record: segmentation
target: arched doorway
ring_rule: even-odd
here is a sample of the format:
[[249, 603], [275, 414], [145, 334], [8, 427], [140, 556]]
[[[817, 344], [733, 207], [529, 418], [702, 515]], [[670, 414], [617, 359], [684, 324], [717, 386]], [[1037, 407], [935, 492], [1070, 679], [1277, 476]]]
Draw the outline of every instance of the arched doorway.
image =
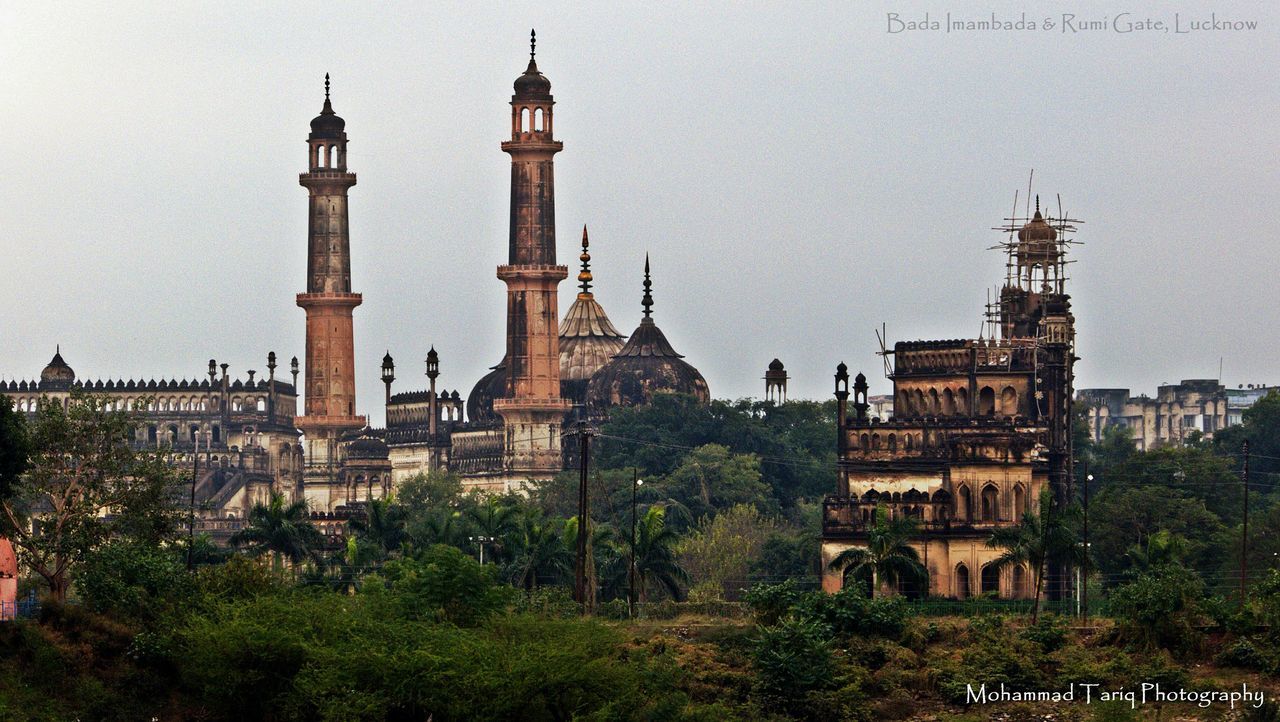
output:
[[986, 595], [991, 594], [998, 597], [1000, 589], [999, 586], [999, 567], [995, 564], [988, 564], [981, 569], [981, 594]]
[[1019, 598], [1023, 598], [1027, 597], [1026, 571], [1022, 566], [1015, 566], [1012, 570], [1012, 596]]
[[968, 568], [963, 562], [956, 566], [955, 571], [954, 588], [955, 596], [960, 599], [968, 599], [971, 595], [970, 575]]
[[985, 522], [993, 522], [998, 520], [998, 493], [996, 489], [992, 484], [984, 487], [981, 493], [981, 519]]

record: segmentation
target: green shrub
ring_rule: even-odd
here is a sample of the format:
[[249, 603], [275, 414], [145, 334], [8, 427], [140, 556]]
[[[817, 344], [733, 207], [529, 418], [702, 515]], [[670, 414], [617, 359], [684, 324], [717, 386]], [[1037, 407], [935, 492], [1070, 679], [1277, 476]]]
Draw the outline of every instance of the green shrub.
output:
[[1068, 634], [1065, 620], [1060, 616], [1052, 614], [1045, 614], [1039, 618], [1036, 624], [1028, 627], [1023, 631], [1022, 636], [1038, 644], [1045, 653], [1051, 653], [1059, 649], [1066, 643]]
[[[571, 590], [562, 586], [543, 586], [519, 594], [515, 599], [514, 609], [518, 613], [527, 613], [547, 618], [560, 619], [574, 618], [581, 615], [581, 607], [572, 597]], [[625, 618], [625, 600], [623, 604]]]
[[752, 585], [743, 598], [753, 613], [758, 624], [769, 626], [775, 625], [808, 593], [796, 579], [789, 579], [782, 583], [773, 585], [765, 584]]
[[1271, 670], [1272, 662], [1268, 657], [1256, 648], [1254, 644], [1248, 639], [1240, 639], [1230, 646], [1222, 650], [1214, 659], [1214, 663], [1219, 666], [1235, 667], [1263, 671]]
[[1177, 565], [1165, 565], [1143, 574], [1134, 581], [1120, 586], [1113, 590], [1108, 601], [1108, 609], [1120, 625], [1122, 633], [1129, 640], [1148, 647], [1161, 647], [1177, 653], [1184, 653], [1192, 650], [1200, 644], [1202, 636], [1196, 626], [1202, 618], [1203, 582], [1187, 569]]
[[761, 628], [754, 648], [754, 663], [757, 673], [757, 691], [768, 706], [792, 713], [798, 711], [808, 692], [833, 688], [835, 681], [835, 671], [832, 655], [832, 631], [825, 623], [787, 616], [776, 625]]
[[404, 619], [445, 621], [462, 626], [473, 626], [505, 608], [514, 595], [514, 590], [498, 583], [496, 566], [480, 565], [475, 559], [453, 546], [433, 545], [415, 556], [391, 561], [384, 566], [383, 572]]

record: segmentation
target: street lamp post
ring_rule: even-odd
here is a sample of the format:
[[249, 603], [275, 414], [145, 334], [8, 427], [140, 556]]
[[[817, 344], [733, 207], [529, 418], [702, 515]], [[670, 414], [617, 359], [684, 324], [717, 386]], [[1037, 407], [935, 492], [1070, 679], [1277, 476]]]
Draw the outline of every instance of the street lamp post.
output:
[[633, 467], [633, 479], [631, 505], [632, 511], [630, 542], [629, 577], [629, 617], [634, 618], [635, 614], [636, 592], [636, 560], [635, 556], [637, 511], [637, 489], [644, 482], [638, 478], [638, 471]]
[[479, 546], [479, 562], [482, 566], [484, 563], [484, 554], [485, 544], [493, 541], [493, 537], [483, 536], [472, 536], [468, 538]]

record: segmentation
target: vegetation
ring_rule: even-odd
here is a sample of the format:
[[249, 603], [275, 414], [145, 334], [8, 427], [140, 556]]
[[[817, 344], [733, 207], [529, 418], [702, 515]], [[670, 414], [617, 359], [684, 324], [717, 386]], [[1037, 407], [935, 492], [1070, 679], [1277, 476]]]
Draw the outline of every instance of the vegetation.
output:
[[[842, 556], [837, 567], [866, 582], [829, 595], [817, 590], [818, 500], [833, 486], [831, 404], [691, 403], [662, 395], [652, 407], [625, 410], [605, 427], [591, 480], [590, 555], [597, 616], [585, 619], [569, 596], [577, 534], [576, 475], [563, 475], [530, 498], [464, 495], [458, 478], [438, 473], [411, 480], [352, 520], [346, 546], [328, 543], [309, 522], [306, 508], [275, 496], [253, 510], [234, 554], [217, 553], [198, 538], [191, 573], [166, 467], [128, 443], [134, 420], [84, 397], [40, 413], [30, 427], [0, 404], [0, 502], [47, 536], [48, 490], [88, 489], [97, 479], [68, 469], [100, 469], [96, 502], [112, 512], [66, 516], [62, 589], [41, 575], [32, 580], [48, 599], [39, 619], [0, 623], [0, 719], [398, 720], [403, 719], [963, 720], [988, 718], [988, 710], [964, 706], [967, 684], [1053, 690], [1086, 680], [1112, 689], [1149, 682], [1191, 689], [1274, 688], [1280, 664], [1280, 578], [1272, 554], [1280, 553], [1280, 504], [1260, 458], [1251, 492], [1248, 595], [1236, 599], [1244, 509], [1237, 452], [1215, 443], [1138, 453], [1121, 431], [1094, 445], [1081, 436], [1076, 450], [1089, 467], [1089, 558], [1083, 556], [1084, 505], [1043, 511], [991, 538], [1004, 563], [1025, 565], [1037, 587], [1060, 560], [1085, 567], [1104, 606], [1087, 627], [1039, 605], [976, 604], [970, 618], [937, 615], [934, 602], [887, 592], [924, 581], [918, 559], [908, 544], [913, 522], [876, 513], [869, 548]], [[1239, 430], [1257, 450], [1280, 436], [1280, 403], [1271, 397]], [[1071, 709], [1064, 719], [1136, 719], [1129, 709]], [[1062, 708], [1008, 707], [1009, 719], [1039, 719]], [[628, 617], [631, 559], [641, 599], [636, 620]], [[632, 468], [641, 479], [633, 515]]]

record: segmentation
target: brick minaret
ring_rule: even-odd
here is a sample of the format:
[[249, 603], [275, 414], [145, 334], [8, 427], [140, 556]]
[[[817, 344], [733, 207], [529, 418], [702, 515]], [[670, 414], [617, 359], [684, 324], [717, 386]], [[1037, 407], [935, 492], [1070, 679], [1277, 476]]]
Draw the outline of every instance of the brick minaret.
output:
[[553, 100], [548, 79], [539, 72], [534, 59], [534, 37], [531, 33], [531, 57], [525, 73], [515, 80], [512, 101], [512, 139], [500, 145], [512, 158], [509, 245], [509, 262], [497, 268], [497, 277], [507, 284], [507, 373], [505, 398], [495, 399], [494, 410], [503, 417], [505, 433], [505, 471], [511, 481], [548, 479], [561, 469], [561, 424], [572, 403], [560, 397], [557, 286], [567, 275], [567, 267], [556, 264], [553, 157], [564, 145], [553, 138]]
[[297, 295], [297, 305], [306, 310], [306, 352], [304, 378], [305, 415], [295, 418], [295, 424], [306, 436], [304, 491], [314, 510], [327, 510], [342, 499], [331, 491], [338, 486], [338, 440], [344, 432], [365, 427], [365, 418], [355, 415], [355, 391], [352, 310], [361, 303], [361, 294], [351, 293], [347, 190], [356, 183], [356, 174], [347, 171], [347, 138], [344, 120], [334, 113], [329, 97], [329, 78], [326, 74], [324, 105], [321, 114], [310, 122], [308, 172], [300, 174], [300, 184], [309, 190], [309, 233], [307, 291]]

